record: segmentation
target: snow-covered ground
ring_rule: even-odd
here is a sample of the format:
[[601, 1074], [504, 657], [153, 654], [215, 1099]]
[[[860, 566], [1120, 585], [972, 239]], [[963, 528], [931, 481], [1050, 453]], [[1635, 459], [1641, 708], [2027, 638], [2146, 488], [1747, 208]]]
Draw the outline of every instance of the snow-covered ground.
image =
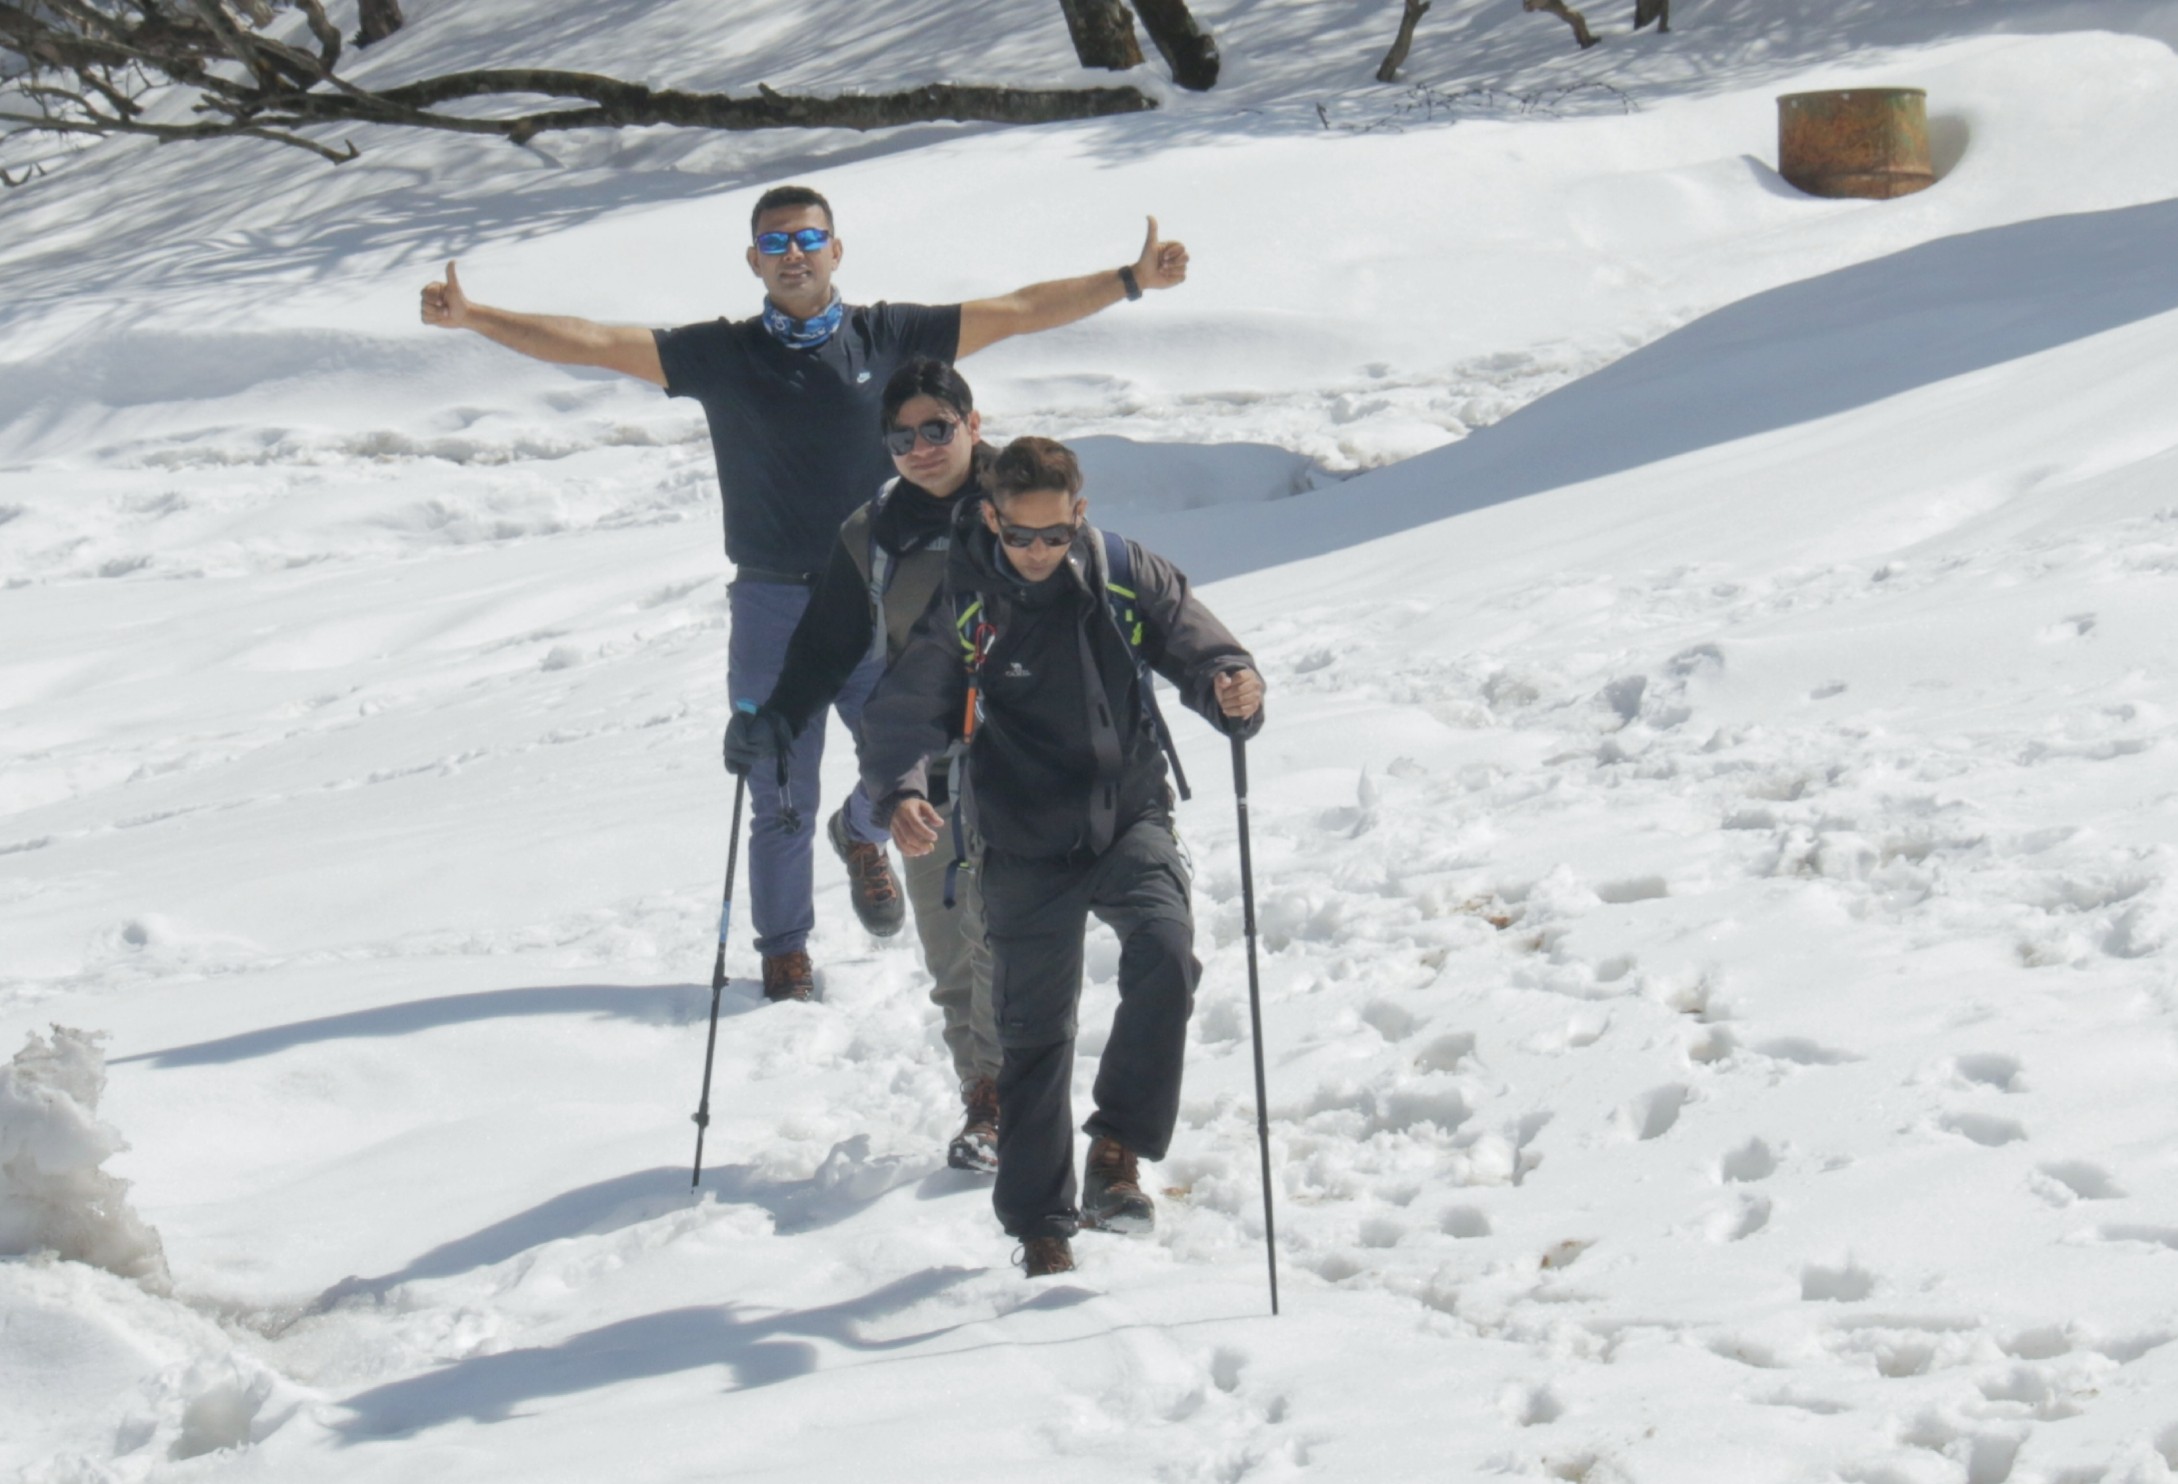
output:
[[[1452, 1479], [1899, 1484], [2168, 1484], [2178, 1465], [2178, 826], [2170, 606], [2178, 571], [2178, 20], [2166, 0], [1681, 3], [1675, 29], [1575, 52], [1562, 25], [1501, 0], [1436, 0], [1400, 86], [1371, 83], [1396, 6], [1199, 3], [1226, 46], [1227, 84], [1144, 117], [1033, 130], [547, 139], [539, 150], [376, 135], [339, 171], [265, 146], [94, 148], [0, 201], [0, 1058], [0, 1234], [0, 1327], [0, 1476], [29, 1480]], [[686, 1189], [729, 790], [716, 762], [726, 624], [710, 455], [693, 408], [605, 376], [553, 370], [415, 323], [415, 291], [450, 257], [484, 301], [665, 324], [753, 306], [737, 245], [753, 193], [782, 177], [816, 182], [839, 204], [851, 296], [946, 300], [1125, 261], [1149, 211], [1195, 256], [1186, 288], [967, 362], [994, 431], [1082, 439], [1096, 514], [1182, 559], [1265, 663], [1274, 715], [1250, 755], [1284, 1315], [1267, 1317], [1234, 811], [1222, 744], [1185, 731], [1204, 985], [1156, 1236], [1080, 1239], [1071, 1279], [1022, 1281], [977, 1180], [941, 1167], [957, 1106], [914, 952], [855, 930], [836, 866], [819, 861], [821, 1005], [725, 996], [704, 1193]], [[720, 87], [1076, 79], [1056, 6], [739, 2], [728, 34], [699, 0], [564, 9], [464, 0], [373, 52], [372, 70], [543, 60]], [[1773, 173], [1776, 93], [1851, 83], [1927, 86], [1944, 180], [1885, 204], [1803, 199]], [[1109, 1017], [1117, 948], [1092, 944], [1083, 1050]]]

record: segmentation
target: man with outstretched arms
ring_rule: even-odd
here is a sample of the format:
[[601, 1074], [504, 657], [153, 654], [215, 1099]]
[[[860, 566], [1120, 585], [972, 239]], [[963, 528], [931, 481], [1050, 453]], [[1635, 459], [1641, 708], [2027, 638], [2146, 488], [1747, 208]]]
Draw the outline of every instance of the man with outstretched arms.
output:
[[[760, 771], [826, 708], [874, 652], [896, 659], [915, 623], [943, 584], [954, 527], [981, 501], [994, 450], [980, 441], [980, 421], [969, 386], [954, 366], [919, 356], [895, 372], [883, 391], [880, 430], [898, 476], [844, 522], [807, 608], [789, 641], [782, 676], [761, 709], [737, 712], [727, 729], [726, 765], [737, 772]], [[988, 1172], [996, 1168], [998, 1047], [991, 1015], [989, 964], [977, 880], [971, 864], [955, 873], [953, 901], [947, 902], [948, 857], [936, 852], [906, 858], [906, 887], [965, 1108], [964, 1124], [947, 1149], [953, 1168]], [[827, 835], [846, 860], [854, 904], [865, 926], [882, 936], [898, 930], [901, 904], [890, 888], [883, 845], [851, 839], [844, 805], [827, 823]], [[947, 817], [954, 802], [943, 794], [943, 774], [933, 782], [932, 803]]]
[[[981, 881], [998, 1037], [999, 1157], [993, 1206], [1032, 1277], [1071, 1269], [1070, 1238], [1079, 1226], [1138, 1233], [1154, 1224], [1154, 1205], [1141, 1188], [1137, 1158], [1162, 1159], [1176, 1123], [1186, 1032], [1197, 976], [1187, 870], [1174, 830], [1167, 767], [1171, 739], [1155, 704], [1151, 672], [1171, 680], [1186, 704], [1227, 733], [1247, 738], [1261, 728], [1263, 686], [1250, 655], [1190, 592], [1186, 578], [1155, 553], [1086, 525], [1080, 470], [1069, 449], [1046, 438], [1018, 438], [993, 462], [979, 516], [957, 527], [944, 591], [924, 614], [866, 706], [862, 723], [863, 785], [905, 856], [923, 856], [942, 845], [942, 820], [932, 803], [934, 761], [967, 734], [965, 812], [982, 842]], [[1084, 928], [1092, 911], [1120, 936], [1119, 1004], [1096, 1077], [1086, 1170], [1077, 1207], [1070, 1095]]]
[[[873, 437], [880, 391], [898, 365], [918, 354], [952, 361], [1010, 337], [1071, 323], [1121, 300], [1184, 281], [1188, 261], [1183, 245], [1160, 241], [1153, 218], [1141, 257], [1125, 268], [1031, 285], [1003, 296], [955, 305], [845, 304], [831, 282], [844, 254], [828, 201], [806, 186], [781, 186], [765, 192], [752, 211], [748, 266], [766, 288], [762, 313], [744, 321], [717, 320], [660, 330], [498, 309], [467, 299], [451, 262], [445, 279], [421, 291], [426, 324], [470, 330], [539, 360], [612, 369], [702, 402], [711, 431], [723, 500], [727, 553], [737, 569], [730, 590], [729, 693], [734, 700], [761, 701], [777, 680], [789, 638], [841, 521], [890, 473]], [[772, 768], [752, 774], [753, 817], [749, 866], [751, 910], [768, 998], [806, 999], [814, 989], [805, 943], [811, 927], [811, 841], [825, 728], [819, 718], [796, 739], [785, 790]], [[879, 668], [874, 661], [839, 691], [834, 708], [851, 728]], [[882, 837], [860, 808], [849, 810], [849, 832], [863, 842]]]

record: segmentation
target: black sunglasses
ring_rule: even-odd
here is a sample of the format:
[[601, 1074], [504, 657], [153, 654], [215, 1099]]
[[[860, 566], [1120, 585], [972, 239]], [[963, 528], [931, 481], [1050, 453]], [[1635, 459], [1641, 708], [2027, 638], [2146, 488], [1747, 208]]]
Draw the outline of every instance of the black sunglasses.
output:
[[999, 531], [1001, 538], [1009, 548], [1024, 550], [1040, 542], [1047, 548], [1060, 549], [1069, 546], [1079, 532], [1079, 521], [1060, 525], [1030, 528], [1001, 521]]
[[761, 232], [755, 236], [755, 246], [760, 254], [768, 256], [782, 256], [788, 251], [790, 243], [806, 253], [812, 253], [827, 245], [831, 239], [830, 230], [811, 227], [790, 232], [780, 231]]
[[882, 441], [889, 452], [896, 457], [905, 457], [914, 448], [918, 435], [932, 447], [944, 447], [951, 442], [959, 425], [955, 420], [932, 417], [912, 427], [896, 427], [887, 429], [882, 435]]

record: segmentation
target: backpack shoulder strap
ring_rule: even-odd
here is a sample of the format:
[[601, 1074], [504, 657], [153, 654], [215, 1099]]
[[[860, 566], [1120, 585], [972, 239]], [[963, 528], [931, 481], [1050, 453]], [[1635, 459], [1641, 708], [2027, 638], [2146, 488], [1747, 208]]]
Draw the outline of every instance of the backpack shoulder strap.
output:
[[968, 862], [965, 828], [967, 775], [966, 758], [981, 712], [980, 683], [983, 662], [996, 633], [986, 616], [982, 597], [955, 589], [949, 592], [966, 680], [964, 711], [959, 740], [951, 750], [948, 779], [954, 854], [944, 873], [942, 901], [947, 910], [956, 906], [957, 874]]
[[1178, 751], [1155, 695], [1155, 677], [1142, 653], [1144, 630], [1141, 604], [1135, 587], [1131, 549], [1124, 537], [1108, 529], [1098, 528], [1098, 553], [1106, 610], [1110, 621], [1133, 661], [1143, 716], [1172, 767], [1177, 792], [1183, 801], [1192, 797]]
[[1141, 668], [1139, 655], [1144, 632], [1134, 580], [1131, 551], [1125, 538], [1112, 531], [1099, 528], [1104, 558], [1104, 583], [1106, 599], [1115, 623]]
[[879, 539], [879, 517], [898, 482], [896, 478], [886, 482], [875, 497], [861, 511], [866, 539], [866, 558], [862, 565], [869, 598], [872, 634], [869, 659], [883, 662], [888, 641], [883, 602], [892, 578], [892, 554], [884, 548]]

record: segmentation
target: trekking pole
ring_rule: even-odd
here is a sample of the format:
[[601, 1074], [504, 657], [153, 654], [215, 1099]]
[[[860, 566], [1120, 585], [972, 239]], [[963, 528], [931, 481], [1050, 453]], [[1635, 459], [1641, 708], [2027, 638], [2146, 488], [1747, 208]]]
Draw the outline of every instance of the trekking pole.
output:
[[1248, 970], [1252, 1044], [1271, 1309], [1273, 1316], [1279, 1315], [1277, 1268], [1262, 1022], [1256, 940], [1257, 933], [1251, 852], [1245, 742], [1237, 735], [1231, 739], [1235, 783]]
[[733, 805], [728, 857], [719, 923], [719, 939], [712, 977], [711, 1011], [700, 1102], [693, 1119], [698, 1129], [691, 1186], [692, 1191], [700, 1184], [705, 1134], [709, 1123], [709, 1093], [713, 1070], [717, 1022], [722, 991], [727, 981], [724, 958], [729, 927], [740, 839], [743, 808], [747, 787], [747, 775], [742, 773], [737, 779]]

